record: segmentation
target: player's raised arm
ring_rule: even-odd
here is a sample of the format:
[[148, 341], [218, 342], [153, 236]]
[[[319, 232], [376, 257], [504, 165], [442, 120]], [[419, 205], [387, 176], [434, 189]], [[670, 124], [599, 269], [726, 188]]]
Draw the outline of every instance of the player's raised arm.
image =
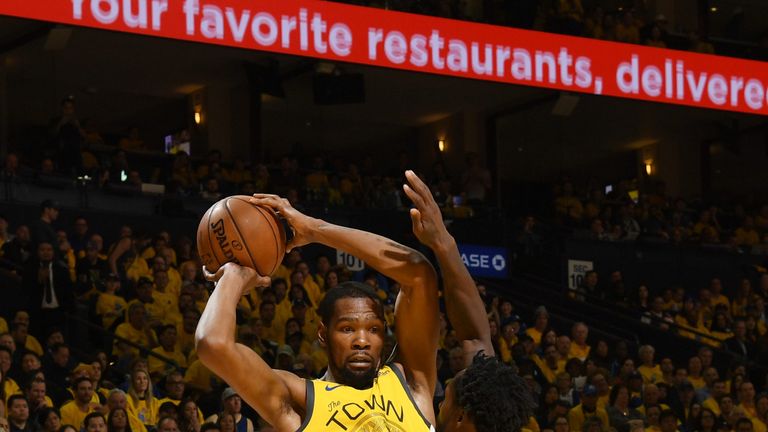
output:
[[[378, 271], [399, 283], [402, 287], [396, 303], [396, 327], [400, 358], [412, 388], [423, 387], [418, 389], [420, 394], [429, 396], [428, 404], [431, 412], [431, 399], [437, 378], [435, 358], [438, 346], [439, 328], [437, 280], [434, 268], [421, 253], [382, 236], [336, 225], [304, 215], [292, 207], [288, 201], [273, 195], [256, 194], [251, 200], [253, 204], [270, 206], [285, 218], [294, 231], [294, 237], [288, 246], [288, 250], [314, 241], [349, 253], [361, 259]], [[417, 400], [421, 409], [426, 408]]]
[[452, 324], [458, 338], [464, 346], [466, 365], [470, 363], [475, 354], [482, 349], [488, 357], [494, 355], [485, 307], [480, 297], [475, 284], [461, 258], [455, 241], [444, 225], [441, 212], [428, 187], [414, 172], [409, 170], [405, 173], [408, 184], [403, 186], [404, 191], [414, 204], [416, 208], [410, 210], [414, 233], [421, 242], [433, 250], [438, 260], [443, 277], [445, 301], [448, 319]]
[[207, 278], [218, 281], [198, 324], [195, 336], [197, 353], [203, 364], [233, 387], [242, 398], [258, 411], [261, 416], [279, 431], [296, 431], [301, 423], [301, 418], [295, 409], [286, 378], [278, 374], [251, 349], [235, 342], [236, 308], [242, 295], [257, 286], [269, 286], [269, 278], [259, 276], [255, 270], [232, 263], [227, 263], [218, 270], [216, 275], [206, 274]]

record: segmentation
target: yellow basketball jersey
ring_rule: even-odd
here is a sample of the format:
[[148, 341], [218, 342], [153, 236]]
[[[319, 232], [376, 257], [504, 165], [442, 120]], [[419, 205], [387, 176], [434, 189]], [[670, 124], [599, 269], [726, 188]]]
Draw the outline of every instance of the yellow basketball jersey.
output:
[[299, 431], [308, 432], [435, 432], [434, 428], [416, 406], [407, 383], [400, 370], [395, 366], [385, 366], [380, 369], [372, 387], [364, 390], [359, 390], [352, 387], [321, 380], [307, 380], [307, 401], [306, 410], [307, 414]]

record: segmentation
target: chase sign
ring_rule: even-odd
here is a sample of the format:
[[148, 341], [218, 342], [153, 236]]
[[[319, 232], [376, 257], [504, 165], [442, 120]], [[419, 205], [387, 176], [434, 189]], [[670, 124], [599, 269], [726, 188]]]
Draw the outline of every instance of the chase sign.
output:
[[459, 244], [458, 247], [462, 260], [472, 276], [506, 279], [508, 274], [508, 252], [506, 248], [464, 244]]

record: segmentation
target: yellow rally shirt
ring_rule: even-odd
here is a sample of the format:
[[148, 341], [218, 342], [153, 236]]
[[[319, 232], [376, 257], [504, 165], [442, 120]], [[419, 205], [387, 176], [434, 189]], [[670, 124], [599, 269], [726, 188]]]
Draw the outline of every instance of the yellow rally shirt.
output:
[[307, 414], [299, 431], [308, 432], [369, 432], [404, 432], [435, 431], [434, 427], [429, 423], [416, 406], [407, 383], [398, 367], [383, 366], [370, 389], [360, 390], [348, 386], [320, 380], [307, 381]]

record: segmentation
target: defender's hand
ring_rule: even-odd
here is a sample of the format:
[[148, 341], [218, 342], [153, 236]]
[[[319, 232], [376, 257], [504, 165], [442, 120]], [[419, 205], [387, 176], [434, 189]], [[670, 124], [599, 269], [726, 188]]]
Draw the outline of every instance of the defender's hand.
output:
[[430, 190], [424, 182], [412, 171], [410, 169], [404, 173], [409, 184], [403, 185], [403, 190], [416, 207], [410, 210], [413, 231], [420, 242], [433, 249], [439, 246], [446, 238], [450, 236], [443, 222], [441, 211], [434, 199]]

